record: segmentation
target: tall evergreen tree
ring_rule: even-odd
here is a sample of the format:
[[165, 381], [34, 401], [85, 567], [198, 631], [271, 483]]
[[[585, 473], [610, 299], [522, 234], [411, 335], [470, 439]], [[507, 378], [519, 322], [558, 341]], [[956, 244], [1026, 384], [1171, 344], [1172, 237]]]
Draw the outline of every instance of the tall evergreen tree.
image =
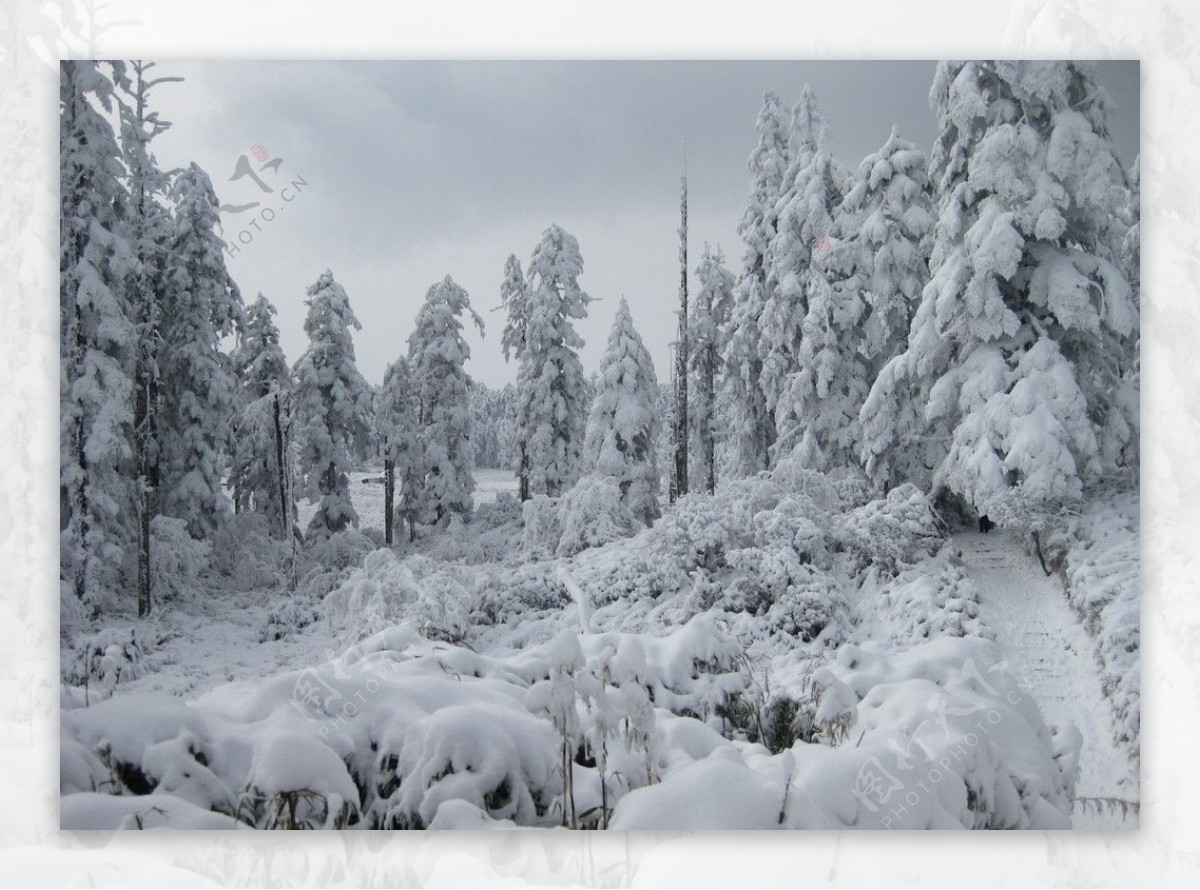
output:
[[717, 380], [721, 367], [735, 284], [735, 280], [724, 264], [724, 256], [720, 251], [712, 252], [706, 248], [695, 273], [700, 286], [690, 317], [690, 372], [692, 379], [689, 404], [692, 443], [691, 455], [695, 469], [694, 476], [709, 494], [715, 491], [717, 473], [716, 460], [716, 441], [718, 430]]
[[[858, 414], [863, 436], [861, 456], [869, 476], [884, 489], [908, 480], [927, 488], [932, 462], [921, 437], [922, 409], [913, 390], [896, 388], [894, 358], [905, 350], [912, 316], [928, 277], [928, 251], [935, 220], [926, 156], [893, 129], [882, 149], [866, 158], [859, 169], [859, 180], [843, 203], [854, 226], [854, 259], [867, 307], [860, 347], [869, 364], [873, 390]], [[904, 448], [891, 448], [893, 437], [904, 443]]]
[[[529, 290], [518, 258], [511, 254], [506, 261], [501, 289], [501, 307], [506, 313], [506, 320], [501, 339], [501, 345], [506, 361], [516, 358], [518, 362], [517, 387], [518, 394], [525, 386], [525, 380], [531, 367], [527, 353], [527, 341], [529, 318]], [[530, 469], [527, 437], [517, 435], [517, 450], [515, 471], [518, 475], [519, 497], [522, 501], [530, 499]]]
[[[421, 395], [406, 358], [402, 355], [386, 369], [382, 388], [378, 391], [375, 415], [377, 436], [384, 465], [385, 515], [385, 541], [389, 547], [394, 543], [396, 521], [408, 525], [410, 541], [415, 538], [415, 526], [418, 519], [424, 480], [423, 444], [420, 425]], [[399, 484], [399, 503], [395, 496]]]
[[152, 599], [150, 565], [150, 520], [157, 511], [158, 460], [158, 367], [162, 338], [160, 327], [161, 304], [166, 292], [167, 243], [171, 232], [171, 219], [163, 202], [169, 186], [168, 178], [158, 167], [150, 147], [152, 140], [171, 126], [150, 108], [151, 92], [160, 84], [183, 81], [181, 77], [154, 77], [149, 74], [156, 63], [136, 60], [129, 63], [130, 74], [120, 112], [123, 151], [132, 205], [127, 229], [137, 264], [129, 280], [129, 300], [136, 331], [134, 379], [134, 439], [138, 505], [137, 529], [138, 545], [138, 614], [149, 614]]
[[135, 538], [132, 522], [136, 501], [132, 485], [133, 370], [136, 332], [128, 305], [128, 279], [137, 262], [123, 233], [129, 199], [121, 177], [120, 152], [111, 126], [100, 111], [113, 111], [114, 84], [95, 61], [63, 61], [60, 68], [60, 442], [61, 576], [65, 609], [95, 612], [114, 603], [125, 586]]
[[919, 390], [930, 435], [945, 446], [933, 477], [991, 516], [1011, 519], [1075, 499], [1089, 481], [1120, 471], [1136, 456], [1136, 394], [1129, 392], [1139, 311], [1118, 261], [1125, 230], [1125, 178], [1107, 131], [1108, 101], [1087, 64], [1071, 62], [957, 62], [940, 64], [930, 97], [940, 127], [930, 164], [939, 194], [939, 216], [931, 258], [931, 277], [915, 315], [906, 352], [896, 360], [907, 380], [930, 381]]
[[633, 515], [648, 525], [660, 515], [658, 499], [659, 481], [656, 446], [661, 426], [658, 404], [660, 393], [651, 357], [634, 327], [627, 301], [621, 298], [596, 382], [596, 390], [588, 421], [584, 451], [584, 465], [598, 474], [615, 478], [620, 488], [622, 501]]
[[291, 458], [291, 428], [289, 398], [292, 388], [291, 372], [280, 344], [280, 333], [274, 321], [276, 308], [260, 293], [247, 310], [233, 357], [233, 366], [238, 383], [240, 412], [232, 455], [232, 482], [236, 510], [254, 510], [266, 516], [269, 526], [276, 535], [285, 536], [292, 526], [294, 510], [294, 471]]
[[777, 94], [767, 92], [757, 120], [757, 144], [748, 161], [751, 183], [747, 207], [738, 226], [738, 232], [746, 246], [742, 268], [737, 281], [729, 339], [724, 351], [725, 372], [723, 382], [730, 414], [737, 475], [750, 475], [768, 467], [770, 448], [776, 438], [761, 384], [760, 321], [767, 299], [767, 251], [777, 229], [777, 204], [781, 196], [788, 163], [788, 121]]
[[590, 300], [577, 283], [584, 267], [577, 240], [556, 224], [547, 228], [534, 251], [527, 271], [528, 313], [526, 320], [523, 361], [518, 398], [518, 441], [528, 464], [528, 483], [523, 494], [557, 496], [573, 485], [580, 475], [580, 460], [588, 407], [583, 370], [576, 350], [584, 346], [572, 320], [585, 318]]
[[[814, 401], [829, 397], [830, 387], [845, 382], [837, 378], [835, 333], [830, 329], [855, 324], [857, 300], [835, 281], [845, 275], [843, 252], [834, 250], [835, 209], [843, 201], [847, 176], [828, 149], [826, 130], [813, 91], [806, 85], [793, 112], [784, 195], [780, 199], [778, 228], [768, 248], [766, 281], [767, 297], [762, 313], [760, 347], [763, 358], [762, 384], [768, 412], [779, 439], [772, 447], [773, 461], [799, 448], [803, 461], [819, 467], [826, 461], [829, 442], [821, 443], [820, 419]], [[806, 344], [806, 328], [815, 328]], [[845, 413], [830, 405], [830, 412]]]
[[468, 294], [449, 275], [429, 288], [409, 341], [409, 364], [420, 395], [421, 448], [424, 477], [421, 489], [422, 514], [440, 524], [448, 522], [452, 513], [469, 514], [473, 508], [473, 455], [471, 444], [470, 379], [464, 368], [471, 351], [463, 335], [462, 315], [468, 314], [482, 333], [483, 321], [471, 308]]
[[234, 333], [243, 313], [240, 293], [225, 267], [223, 243], [217, 235], [218, 204], [209, 176], [194, 163], [176, 177], [171, 193], [176, 208], [171, 242], [165, 309], [161, 318], [162, 342], [160, 362], [160, 463], [161, 507], [163, 514], [186, 520], [193, 536], [210, 535], [230, 511], [229, 500], [223, 489], [226, 462], [237, 405], [231, 358], [221, 351], [222, 340]]
[[295, 367], [295, 414], [300, 427], [300, 468], [309, 500], [320, 499], [319, 506], [308, 527], [306, 535], [318, 539], [346, 529], [350, 525], [357, 527], [358, 517], [349, 494], [348, 472], [353, 468], [353, 454], [369, 436], [371, 391], [357, 368], [351, 331], [362, 328], [351, 308], [347, 294], [328, 269], [307, 289], [309, 311], [304, 325], [310, 345]]

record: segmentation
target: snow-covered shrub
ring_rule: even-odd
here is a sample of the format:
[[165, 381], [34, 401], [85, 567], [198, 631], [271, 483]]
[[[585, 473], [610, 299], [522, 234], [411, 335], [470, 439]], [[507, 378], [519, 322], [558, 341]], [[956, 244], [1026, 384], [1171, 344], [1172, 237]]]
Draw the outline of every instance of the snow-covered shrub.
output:
[[[298, 592], [273, 604], [257, 627], [256, 632], [259, 642], [276, 641], [284, 639], [316, 623], [320, 618], [321, 613], [318, 600], [305, 593]], [[318, 572], [316, 577], [323, 581], [327, 581], [339, 576], [330, 573]]]
[[828, 482], [836, 496], [838, 508], [843, 511], [852, 510], [866, 504], [872, 499], [875, 489], [870, 480], [858, 467], [841, 467], [831, 470], [827, 475]]
[[360, 530], [349, 528], [342, 531], [316, 537], [306, 554], [310, 561], [327, 570], [337, 571], [357, 567], [367, 554], [377, 549], [379, 545], [370, 537]]
[[249, 776], [239, 801], [238, 816], [249, 816], [256, 827], [274, 829], [344, 828], [359, 815], [358, 791], [344, 763], [330, 747], [308, 734], [280, 729], [267, 729], [255, 742]]
[[811, 744], [800, 739], [774, 755], [761, 746], [722, 744], [697, 758], [680, 757], [658, 782], [632, 791], [617, 802], [610, 825], [612, 829], [713, 828], [892, 828], [1064, 828], [1069, 826], [1069, 790], [1051, 739], [1035, 704], [1000, 666], [1006, 663], [986, 641], [942, 639], [890, 656], [846, 645], [833, 668], [823, 673], [822, 722], [845, 714], [852, 725], [840, 745]]
[[[942, 637], [893, 655], [850, 644], [841, 648], [833, 665], [817, 673], [818, 682], [824, 690], [817, 719], [830, 720], [849, 710], [854, 716], [849, 728], [855, 748], [862, 755], [853, 778], [846, 786], [883, 827], [938, 827], [939, 823], [981, 829], [1069, 828], [1068, 764], [1056, 755], [1056, 746], [1034, 699], [1023, 688], [995, 643], [975, 637]], [[928, 788], [933, 768], [940, 776], [928, 794], [915, 790], [922, 781]]]
[[194, 539], [189, 532], [185, 520], [159, 515], [152, 519], [150, 525], [151, 543], [150, 568], [152, 588], [158, 600], [168, 600], [194, 590], [202, 581], [212, 565], [212, 546], [211, 542]]
[[332, 628], [346, 643], [353, 643], [401, 622], [411, 622], [421, 633], [430, 638], [457, 639], [465, 633], [470, 596], [460, 583], [446, 573], [441, 572], [417, 579], [408, 563], [397, 558], [391, 550], [381, 549], [367, 555], [361, 567], [353, 571], [345, 582], [324, 599], [324, 615]]
[[992, 632], [980, 621], [979, 589], [967, 576], [962, 566], [952, 557], [951, 548], [946, 546], [940, 553], [903, 571], [896, 577], [881, 583], [876, 575], [869, 576], [867, 592], [875, 604], [869, 625], [879, 637], [900, 645], [942, 636], [992, 636]]
[[235, 590], [246, 591], [277, 586], [283, 578], [285, 561], [289, 555], [290, 545], [271, 536], [267, 516], [257, 512], [243, 512], [230, 517], [212, 536], [213, 566], [224, 576], [230, 579]]
[[557, 549], [561, 533], [557, 498], [551, 498], [543, 494], [538, 494], [525, 501], [522, 505], [523, 534], [522, 539], [523, 549], [530, 559], [547, 559], [553, 557]]
[[510, 570], [488, 578], [477, 602], [475, 618], [494, 625], [504, 624], [536, 613], [560, 611], [570, 600], [568, 593], [557, 580], [554, 564], [547, 562], [536, 562], [530, 564], [517, 566]]
[[420, 828], [432, 823], [441, 805], [454, 800], [465, 800], [497, 819], [511, 819], [522, 825], [542, 824], [551, 803], [562, 787], [555, 777], [557, 743], [551, 725], [516, 707], [488, 701], [486, 696], [463, 696], [416, 721], [393, 720], [381, 738], [377, 785], [382, 791], [371, 813], [377, 828]]
[[888, 492], [885, 498], [872, 500], [849, 512], [844, 519], [843, 527], [848, 545], [858, 552], [868, 563], [879, 564], [887, 573], [894, 574], [902, 568], [930, 554], [943, 540], [938, 521], [927, 496], [911, 483], [904, 483]]
[[808, 577], [791, 579], [786, 589], [767, 610], [768, 626], [778, 632], [807, 643], [820, 639], [829, 646], [844, 640], [845, 630], [841, 620], [845, 605], [839, 588], [825, 574], [809, 569]]
[[1115, 729], [1116, 741], [1129, 747], [1135, 758], [1140, 758], [1140, 613], [1140, 515], [1137, 491], [1124, 490], [1107, 493], [1092, 502], [1092, 508], [1082, 516], [1060, 517], [1046, 536], [1045, 545], [1050, 563], [1061, 563], [1068, 601], [1079, 615], [1086, 630], [1093, 639], [1101, 670], [1102, 685], [1118, 717]]
[[[662, 552], [675, 559], [683, 567], [688, 569], [696, 567], [712, 570], [721, 569], [725, 564], [725, 556], [728, 551], [749, 542], [741, 537], [745, 532], [745, 526], [739, 527], [723, 496], [715, 497], [700, 493], [695, 493], [679, 498], [674, 506], [666, 512], [654, 529], [654, 535], [662, 541]], [[727, 490], [723, 488], [720, 495], [725, 495]]]
[[558, 557], [571, 556], [584, 550], [631, 536], [644, 526], [624, 502], [617, 480], [610, 476], [586, 475], [560, 498], [558, 507], [561, 535], [555, 551]]
[[117, 685], [136, 679], [142, 675], [145, 669], [145, 650], [144, 639], [139, 639], [136, 628], [115, 628], [110, 626], [77, 641], [63, 667], [64, 680], [77, 685], [94, 686], [104, 692], [110, 693]]

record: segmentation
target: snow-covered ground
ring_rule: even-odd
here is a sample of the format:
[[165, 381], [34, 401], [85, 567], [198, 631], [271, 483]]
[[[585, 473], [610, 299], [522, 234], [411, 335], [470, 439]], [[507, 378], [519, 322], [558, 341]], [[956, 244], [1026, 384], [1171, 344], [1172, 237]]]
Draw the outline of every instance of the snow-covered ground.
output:
[[1027, 552], [1018, 536], [1001, 528], [986, 534], [975, 532], [958, 534], [953, 540], [980, 592], [981, 615], [1011, 659], [1016, 677], [1029, 687], [1048, 724], [1080, 733], [1082, 744], [1072, 821], [1075, 828], [1137, 827], [1137, 814], [1119, 803], [1139, 800], [1139, 782], [1128, 751], [1114, 743], [1114, 711], [1101, 689], [1100, 668], [1094, 653], [1095, 645], [1072, 610], [1057, 576], [1046, 576], [1035, 557]]
[[[681, 502], [650, 529], [576, 548], [550, 501], [524, 511], [495, 497], [516, 487], [509, 473], [479, 471], [476, 498], [486, 506], [470, 523], [379, 550], [382, 489], [373, 473], [354, 474], [351, 491], [368, 535], [352, 533], [289, 595], [281, 587], [232, 592], [210, 577], [207, 593], [179, 597], [138, 627], [140, 655], [125, 657], [119, 623], [98, 635], [101, 677], [63, 691], [63, 824], [79, 827], [234, 827], [229, 814], [258, 825], [484, 827], [578, 824], [630, 828], [694, 827], [1027, 828], [1136, 826], [1119, 802], [1138, 800], [1137, 774], [1116, 735], [1089, 637], [1060, 588], [1007, 532], [939, 539], [923, 495], [910, 487], [869, 503], [860, 486], [785, 467]], [[282, 768], [279, 753], [308, 746], [307, 773]], [[560, 737], [582, 746], [564, 786]], [[157, 809], [107, 793], [118, 788], [165, 800]]]

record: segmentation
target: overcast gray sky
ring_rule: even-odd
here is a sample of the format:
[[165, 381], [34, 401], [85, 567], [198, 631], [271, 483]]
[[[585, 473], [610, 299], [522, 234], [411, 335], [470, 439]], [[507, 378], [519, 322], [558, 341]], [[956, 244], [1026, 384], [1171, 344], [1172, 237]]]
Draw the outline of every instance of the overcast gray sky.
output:
[[[161, 62], [156, 74], [183, 75], [187, 82], [159, 87], [155, 104], [175, 126], [154, 144], [164, 168], [196, 161], [210, 174], [222, 204], [260, 206], [224, 216], [224, 237], [239, 248], [227, 263], [248, 302], [261, 290], [278, 308], [285, 352], [293, 363], [304, 349], [305, 290], [327, 266], [344, 286], [364, 329], [355, 336], [360, 369], [371, 383], [380, 383], [386, 365], [404, 351], [414, 316], [430, 284], [450, 273], [488, 323], [483, 340], [472, 327], [470, 373], [491, 386], [511, 381], [516, 369], [500, 355], [498, 293], [504, 261], [513, 252], [525, 263], [543, 228], [555, 221], [579, 238], [584, 263], [583, 288], [598, 301], [579, 328], [586, 342], [582, 360], [588, 374], [596, 369], [620, 295], [625, 295], [663, 381], [667, 380], [678, 283], [677, 238], [681, 139], [687, 141], [692, 268], [706, 242], [722, 247], [735, 273], [742, 255], [736, 232], [748, 183], [745, 163], [754, 143], [754, 123], [764, 90], [775, 90], [789, 107], [806, 82], [817, 92], [835, 155], [852, 167], [884, 142], [894, 122], [905, 136], [928, 151], [935, 133], [928, 98], [934, 62], [242, 62]], [[1138, 152], [1139, 88], [1138, 62], [1100, 62], [1100, 79], [1115, 103], [1114, 137], [1126, 165]], [[229, 181], [243, 153], [271, 194], [247, 176]], [[256, 144], [281, 163], [264, 171], [250, 152]]]

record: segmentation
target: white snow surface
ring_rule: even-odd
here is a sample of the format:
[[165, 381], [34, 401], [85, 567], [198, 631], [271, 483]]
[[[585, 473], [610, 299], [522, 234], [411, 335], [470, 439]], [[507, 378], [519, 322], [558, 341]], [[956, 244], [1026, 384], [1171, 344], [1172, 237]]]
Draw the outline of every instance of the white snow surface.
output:
[[1082, 743], [1075, 792], [1074, 828], [1112, 828], [1137, 825], [1137, 814], [1105, 801], [1138, 801], [1139, 778], [1129, 750], [1113, 741], [1116, 718], [1111, 700], [1104, 695], [1094, 644], [1068, 602], [1058, 577], [1045, 575], [1035, 556], [1027, 552], [1018, 534], [998, 528], [988, 533], [961, 533], [954, 540], [968, 569], [968, 575], [980, 588], [981, 615], [1009, 656], [1014, 674], [1038, 704], [1046, 723], [1063, 735], [1073, 735]]
[[[106, 628], [94, 637], [103, 682], [63, 687], [61, 781], [63, 826], [109, 828], [254, 826], [487, 828], [585, 826], [620, 828], [1043, 828], [1131, 826], [1118, 801], [1137, 801], [1137, 775], [1114, 731], [1089, 637], [1055, 581], [1046, 579], [1015, 537], [999, 532], [942, 541], [927, 523], [920, 494], [909, 490], [874, 502], [856, 485], [786, 465], [764, 476], [682, 500], [651, 528], [564, 559], [522, 551], [519, 507], [505, 496], [480, 510], [472, 521], [388, 552], [376, 549], [377, 531], [331, 539], [323, 552], [328, 565], [291, 597], [267, 590], [238, 592], [236, 609], [218, 592], [181, 598], [135, 628]], [[350, 479], [356, 510], [368, 525], [381, 487], [361, 472]], [[480, 489], [507, 496], [512, 477], [482, 472]], [[438, 604], [448, 590], [462, 603], [452, 621]], [[268, 615], [282, 616], [278, 638], [260, 636]], [[1051, 638], [1033, 637], [1033, 627], [1053, 626]]]

